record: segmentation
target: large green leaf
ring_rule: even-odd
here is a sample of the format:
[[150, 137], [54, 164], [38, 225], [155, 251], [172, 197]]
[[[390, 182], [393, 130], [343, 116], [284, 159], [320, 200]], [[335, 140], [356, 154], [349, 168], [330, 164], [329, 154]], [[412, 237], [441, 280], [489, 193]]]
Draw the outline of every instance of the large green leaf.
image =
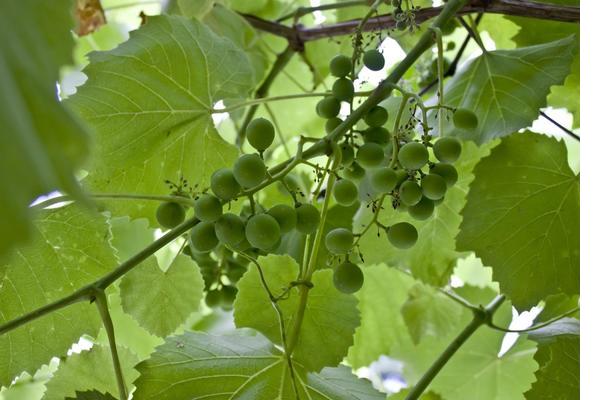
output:
[[458, 250], [474, 251], [484, 264], [493, 267], [494, 280], [499, 282], [501, 290], [509, 296], [518, 309], [528, 309], [547, 296], [556, 293], [576, 294], [579, 290], [579, 179], [568, 167], [565, 144], [555, 139], [527, 132], [514, 134], [506, 138], [485, 158], [475, 168], [475, 179], [468, 194], [466, 206], [462, 212], [463, 220], [457, 242]]
[[[11, 320], [60, 298], [89, 283], [111, 270], [117, 263], [108, 241], [110, 234], [107, 220], [103, 215], [83, 211], [73, 205], [61, 209], [44, 212], [36, 222], [33, 242], [16, 252], [11, 264], [0, 267], [0, 274], [3, 278], [0, 284], [0, 323]], [[0, 336], [0, 383], [7, 384], [23, 370], [31, 372], [55, 356], [65, 354], [70, 347], [83, 334], [97, 334], [100, 323], [96, 308], [87, 304], [74, 304]]]
[[334, 400], [341, 399], [368, 400], [384, 399], [385, 395], [375, 391], [367, 381], [355, 378], [348, 367], [326, 368], [321, 374], [307, 373], [301, 364], [294, 362], [294, 374], [297, 391], [296, 397], [287, 363], [278, 349], [262, 336], [238, 331], [230, 335], [214, 336], [203, 333], [185, 333], [184, 335], [168, 338], [165, 344], [159, 347], [149, 360], [144, 361], [136, 367], [141, 374], [140, 378], [135, 382], [137, 388], [133, 399], [154, 400], [168, 399], [187, 400], [204, 398], [249, 400], [262, 399]]
[[528, 127], [539, 116], [539, 109], [546, 105], [546, 98], [552, 85], [561, 84], [569, 73], [575, 49], [575, 41], [572, 36], [561, 40], [534, 46], [508, 50], [501, 50], [486, 52], [461, 69], [448, 83], [444, 101], [448, 105], [470, 109], [478, 116], [479, 124], [475, 130], [471, 131], [456, 129], [450, 121], [446, 129], [449, 134], [472, 140], [480, 144], [512, 133], [522, 128]]
[[38, 196], [56, 189], [79, 195], [80, 191], [74, 175], [86, 157], [89, 138], [84, 125], [58, 102], [56, 86], [59, 67], [72, 62], [73, 41], [70, 30], [73, 26], [70, 0], [60, 0], [52, 2], [41, 2], [37, 0], [18, 1], [3, 1], [0, 16], [0, 35], [3, 39], [0, 44], [0, 123], [3, 132], [0, 136], [0, 168], [3, 172], [0, 179], [0, 258], [5, 257], [13, 246], [28, 239], [31, 234], [28, 205]]
[[[293, 356], [310, 371], [319, 371], [325, 366], [335, 366], [343, 359], [352, 343], [354, 331], [360, 322], [356, 298], [338, 291], [333, 285], [331, 269], [315, 271], [312, 280], [314, 287], [310, 289], [297, 344]], [[258, 330], [275, 343], [281, 344], [281, 333], [278, 317], [262, 284], [258, 269], [254, 264], [249, 269], [238, 283], [239, 292], [234, 305], [234, 316], [237, 327], [249, 327]], [[276, 297], [293, 282], [298, 278], [298, 265], [290, 256], [270, 256], [258, 258], [266, 283]], [[292, 319], [296, 316], [300, 300], [300, 288], [294, 285], [278, 302], [286, 329], [289, 334]]]
[[199, 309], [204, 287], [204, 283], [199, 269], [195, 262], [189, 257], [184, 255], [178, 255], [173, 261], [165, 273], [161, 270], [155, 257], [151, 257], [126, 275], [119, 284], [124, 311], [130, 314], [150, 333], [162, 337], [174, 332], [191, 314]]
[[[183, 177], [192, 186], [206, 187], [210, 176], [216, 168], [231, 165], [237, 153], [236, 149], [222, 140], [213, 126], [210, 110], [219, 99], [245, 97], [253, 83], [252, 69], [246, 55], [228, 39], [220, 37], [200, 22], [179, 17], [162, 16], [149, 18], [149, 22], [133, 33], [128, 41], [111, 51], [91, 54], [89, 65], [84, 71], [90, 78], [68, 102], [97, 130], [97, 149], [87, 182], [90, 188], [103, 192], [168, 193], [164, 180], [178, 181]], [[155, 204], [121, 201], [112, 208], [118, 214], [147, 217], [153, 221]]]

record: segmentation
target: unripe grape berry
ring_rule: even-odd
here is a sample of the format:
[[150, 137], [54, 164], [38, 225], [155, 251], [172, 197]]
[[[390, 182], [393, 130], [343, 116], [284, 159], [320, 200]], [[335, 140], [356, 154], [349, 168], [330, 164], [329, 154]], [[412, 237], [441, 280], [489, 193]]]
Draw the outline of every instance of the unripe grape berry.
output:
[[227, 265], [227, 275], [228, 279], [232, 282], [238, 282], [246, 271], [246, 267], [236, 262], [230, 261]]
[[416, 204], [421, 200], [422, 196], [422, 191], [419, 185], [415, 182], [411, 180], [407, 180], [400, 185], [399, 192], [399, 197], [402, 202], [408, 206], [412, 206]]
[[373, 127], [377, 127], [382, 126], [386, 123], [388, 118], [388, 114], [387, 110], [383, 107], [379, 106], [375, 106], [370, 110], [367, 113], [364, 118], [364, 120], [369, 126]]
[[453, 121], [455, 126], [460, 129], [473, 130], [477, 127], [478, 123], [478, 119], [476, 115], [471, 111], [463, 108], [459, 108], [454, 111], [453, 117]]
[[213, 308], [220, 306], [222, 297], [222, 292], [219, 290], [210, 290], [206, 293], [205, 298], [205, 302], [208, 307]]
[[341, 293], [351, 294], [357, 292], [363, 286], [364, 278], [362, 270], [355, 264], [348, 261], [339, 265], [334, 269], [333, 278], [334, 285]]
[[212, 222], [218, 219], [222, 214], [222, 205], [220, 200], [216, 197], [212, 195], [208, 194], [202, 194], [196, 201], [194, 207], [194, 213], [197, 219], [201, 221]]
[[325, 126], [325, 131], [328, 133], [332, 132], [338, 126], [343, 122], [340, 118], [336, 117], [335, 117], [327, 120]]
[[221, 199], [225, 201], [228, 201], [236, 197], [239, 192], [241, 188], [238, 182], [235, 178], [232, 170], [226, 168], [222, 168], [214, 172], [211, 177], [211, 189], [214, 194]]
[[387, 237], [390, 243], [395, 247], [401, 249], [407, 249], [413, 246], [416, 242], [418, 238], [418, 233], [416, 229], [412, 224], [405, 222], [400, 222], [402, 223], [397, 223], [389, 227], [387, 231]]
[[350, 58], [346, 56], [342, 55], [336, 55], [330, 62], [329, 66], [331, 74], [336, 77], [344, 77], [350, 73], [352, 69], [352, 62]]
[[400, 148], [398, 152], [398, 161], [405, 169], [414, 170], [420, 169], [422, 167], [428, 162], [429, 158], [429, 154], [427, 148], [422, 143], [416, 142], [410, 142], [403, 145]]
[[266, 177], [266, 172], [267, 170], [263, 160], [256, 154], [245, 154], [238, 158], [235, 163], [233, 169], [233, 173], [235, 178], [240, 185], [245, 188], [249, 188], [259, 185]]
[[317, 103], [316, 110], [317, 114], [323, 118], [327, 118], [327, 119], [336, 117], [340, 111], [341, 105], [339, 100], [332, 96], [327, 96], [321, 100]]
[[343, 206], [350, 206], [356, 202], [358, 198], [358, 190], [355, 184], [351, 181], [347, 179], [340, 179], [334, 183], [333, 190], [333, 195], [337, 203]]
[[349, 230], [345, 228], [336, 228], [327, 233], [325, 240], [325, 244], [327, 248], [331, 253], [336, 254], [345, 254], [349, 252], [353, 247], [354, 237], [353, 233]]
[[385, 157], [384, 151], [380, 144], [373, 143], [366, 143], [359, 147], [356, 155], [356, 159], [360, 166], [364, 168], [371, 168], [379, 166], [381, 164]]
[[389, 192], [394, 189], [398, 181], [398, 177], [395, 170], [389, 167], [383, 167], [375, 170], [371, 175], [371, 186], [377, 191], [381, 193], [385, 193]]
[[272, 216], [268, 214], [258, 214], [249, 219], [246, 225], [245, 233], [248, 241], [252, 246], [264, 250], [272, 248], [281, 237], [281, 232], [280, 227], [276, 219]]
[[295, 228], [297, 221], [297, 217], [295, 209], [293, 207], [283, 204], [278, 204], [269, 209], [268, 214], [277, 220], [281, 231], [283, 233], [289, 232]]
[[379, 144], [383, 146], [389, 143], [391, 137], [390, 132], [386, 129], [382, 127], [372, 127], [367, 129], [364, 133], [363, 138], [365, 142], [370, 142]]
[[244, 252], [252, 248], [252, 246], [244, 236], [244, 239], [240, 242], [234, 245], [231, 245], [232, 249], [236, 251], [237, 252]]
[[222, 290], [221, 307], [227, 310], [231, 309], [235, 300], [238, 290], [235, 286], [223, 285]]
[[425, 176], [421, 180], [421, 188], [424, 196], [432, 200], [438, 200], [444, 197], [447, 189], [446, 183], [443, 177], [435, 174], [430, 174]]
[[346, 166], [342, 172], [343, 176], [348, 179], [352, 179], [357, 180], [362, 178], [365, 174], [365, 170], [356, 162], [352, 162], [349, 166]]
[[252, 147], [261, 152], [268, 148], [272, 143], [274, 139], [275, 135], [275, 131], [273, 126], [270, 121], [264, 118], [256, 118], [249, 123], [247, 127], [246, 134], [248, 141]]
[[337, 100], [351, 102], [354, 95], [354, 86], [352, 82], [348, 79], [344, 78], [340, 78], [335, 81], [332, 87], [332, 94]]
[[183, 222], [185, 218], [185, 211], [184, 207], [180, 204], [175, 202], [164, 202], [159, 205], [156, 211], [156, 218], [159, 224], [164, 227], [170, 229], [175, 227]]
[[373, 71], [378, 71], [384, 68], [385, 62], [384, 56], [376, 49], [372, 49], [365, 52], [363, 58], [364, 66]]
[[436, 174], [441, 176], [445, 180], [447, 187], [451, 187], [457, 182], [458, 178], [458, 173], [455, 167], [450, 164], [446, 163], [438, 163], [431, 167], [430, 168], [430, 174]]
[[354, 150], [351, 144], [345, 142], [340, 145], [342, 156], [341, 165], [346, 166], [351, 165], [354, 160]]
[[453, 137], [443, 137], [434, 142], [433, 148], [434, 154], [439, 161], [448, 163], [452, 163], [456, 161], [459, 157], [461, 153], [462, 146], [459, 140]]
[[425, 220], [430, 217], [433, 213], [434, 209], [434, 202], [426, 197], [422, 197], [420, 201], [416, 204], [408, 207], [408, 211], [409, 215], [418, 220]]
[[316, 207], [311, 204], [306, 204], [306, 203], [297, 207], [296, 210], [297, 219], [296, 230], [304, 234], [310, 234], [314, 233], [317, 229], [319, 225], [320, 219], [320, 215], [319, 211]]
[[397, 177], [397, 184], [401, 184], [406, 181], [409, 177], [409, 174], [403, 169], [399, 169], [396, 171]]
[[216, 235], [215, 231], [215, 227], [214, 223], [206, 222], [200, 222], [190, 230], [189, 239], [192, 249], [201, 252], [207, 252], [213, 250], [217, 246], [219, 241]]
[[239, 216], [232, 213], [224, 213], [215, 223], [215, 232], [219, 241], [227, 245], [235, 245], [241, 242], [245, 236], [245, 229], [243, 220]]

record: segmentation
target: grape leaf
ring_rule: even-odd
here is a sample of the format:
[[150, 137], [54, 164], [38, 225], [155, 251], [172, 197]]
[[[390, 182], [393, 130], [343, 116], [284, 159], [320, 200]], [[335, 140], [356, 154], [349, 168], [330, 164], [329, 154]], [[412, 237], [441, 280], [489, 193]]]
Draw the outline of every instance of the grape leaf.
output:
[[502, 292], [507, 294], [518, 309], [529, 309], [548, 295], [559, 293], [576, 294], [579, 290], [579, 180], [568, 166], [564, 142], [559, 142], [555, 139], [527, 132], [514, 134], [503, 139], [500, 145], [493, 149], [490, 155], [482, 160], [475, 169], [475, 178], [468, 195], [466, 205], [462, 212], [463, 220], [457, 239], [458, 250], [474, 251], [483, 263], [492, 267], [494, 280], [499, 282]]
[[163, 337], [175, 331], [191, 314], [199, 309], [204, 287], [204, 283], [199, 269], [189, 256], [178, 255], [171, 264], [165, 273], [161, 270], [155, 257], [147, 259], [124, 277], [120, 283], [120, 291], [124, 311], [130, 314], [149, 332], [157, 336]]
[[[17, 250], [11, 264], [0, 267], [0, 323], [11, 320], [67, 295], [110, 271], [116, 263], [112, 248], [107, 241], [110, 234], [106, 217], [71, 205], [42, 213], [36, 221], [34, 238], [32, 243]], [[100, 324], [95, 307], [81, 303], [72, 305], [0, 336], [0, 383], [7, 384], [21, 371], [31, 372], [54, 356], [65, 354], [70, 347], [83, 334], [96, 335]]]
[[28, 206], [37, 197], [56, 189], [81, 197], [81, 190], [74, 176], [87, 156], [89, 136], [84, 125], [58, 101], [56, 89], [59, 67], [72, 62], [73, 39], [70, 31], [74, 24], [69, 0], [58, 0], [54, 2], [41, 2], [37, 0], [25, 0], [17, 2], [3, 2], [0, 18], [0, 34], [4, 39], [0, 44], [0, 122], [3, 132], [0, 136], [0, 169], [11, 173], [2, 173], [0, 180], [0, 259], [7, 258], [1, 262], [6, 262], [13, 246], [30, 239], [33, 230], [30, 221], [31, 216]]
[[296, 398], [290, 375], [288, 365], [279, 350], [270, 342], [261, 335], [252, 335], [248, 332], [237, 331], [230, 335], [213, 336], [205, 333], [187, 332], [180, 336], [168, 338], [164, 345], [159, 346], [151, 358], [141, 363], [136, 367], [141, 375], [135, 383], [137, 389], [134, 394], [134, 399], [152, 400], [170, 399], [187, 400], [202, 398], [215, 398], [248, 400], [261, 399], [285, 399], [298, 398], [302, 400], [320, 400], [343, 399], [368, 400], [384, 399], [385, 395], [374, 390], [368, 382], [353, 376], [348, 367], [326, 368], [321, 374], [307, 373], [301, 364], [294, 362], [294, 373], [298, 394]]
[[82, 392], [78, 391], [77, 390], [75, 398], [71, 397], [66, 400], [117, 400], [116, 398], [111, 395], [106, 393], [102, 393], [95, 390], [93, 391], [88, 391]]
[[[227, 38], [219, 37], [199, 21], [175, 16], [149, 17], [147, 24], [132, 33], [130, 39], [115, 49], [107, 52], [95, 52], [90, 55], [90, 63], [84, 71], [90, 79], [67, 102], [96, 129], [97, 149], [92, 167], [86, 181], [91, 189], [103, 192], [164, 193], [168, 191], [165, 180], [177, 182], [183, 177], [192, 186], [206, 187], [211, 174], [217, 168], [231, 165], [238, 151], [219, 136], [213, 125], [210, 110], [218, 100], [245, 97], [253, 82], [252, 69], [246, 55]], [[154, 222], [155, 202], [116, 202], [110, 209], [117, 215], [125, 214], [135, 217], [144, 216]]]
[[[77, 396], [75, 391], [90, 391], [95, 390], [118, 397], [119, 393], [114, 372], [110, 349], [108, 346], [94, 345], [91, 350], [72, 355], [61, 361], [58, 369], [46, 385], [47, 389], [43, 400], [61, 400], [67, 397]], [[123, 348], [118, 347], [119, 360], [123, 371], [126, 386], [131, 390], [132, 382], [140, 375], [133, 367], [140, 361], [134, 354]]]
[[[294, 354], [295, 359], [300, 362], [310, 371], [319, 371], [325, 366], [335, 366], [342, 360], [351, 344], [354, 331], [359, 324], [360, 320], [355, 297], [339, 292], [332, 284], [332, 269], [315, 271], [312, 280], [314, 287], [310, 289], [302, 325]], [[280, 326], [277, 315], [261, 282], [257, 265], [251, 265], [249, 269], [238, 283], [239, 292], [234, 303], [234, 316], [237, 327], [250, 327], [258, 330], [275, 343], [281, 344]], [[266, 282], [275, 297], [280, 295], [283, 289], [289, 287], [290, 283], [298, 279], [298, 265], [290, 256], [270, 256], [258, 258]], [[278, 303], [283, 315], [283, 321], [288, 332], [291, 326], [291, 321], [296, 314], [300, 300], [300, 287], [294, 286], [289, 290], [289, 294], [280, 299]]]
[[446, 129], [447, 134], [471, 140], [481, 144], [512, 133], [522, 128], [526, 128], [538, 117], [539, 109], [546, 105], [546, 98], [552, 85], [561, 84], [569, 73], [575, 49], [575, 41], [573, 36], [554, 42], [510, 50], [500, 50], [486, 52], [461, 69], [448, 83], [444, 101], [448, 105], [470, 109], [478, 116], [479, 123], [476, 129], [472, 131], [456, 129], [450, 121]]

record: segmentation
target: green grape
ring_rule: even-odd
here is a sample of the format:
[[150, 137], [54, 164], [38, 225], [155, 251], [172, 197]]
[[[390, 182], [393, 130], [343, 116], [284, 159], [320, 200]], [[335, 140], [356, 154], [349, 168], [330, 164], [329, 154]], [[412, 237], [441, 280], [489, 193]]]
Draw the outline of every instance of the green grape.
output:
[[354, 94], [354, 87], [353, 83], [349, 79], [343, 78], [338, 78], [334, 83], [332, 87], [332, 94], [337, 100], [351, 102], [353, 98]]
[[218, 244], [219, 240], [216, 235], [215, 231], [215, 227], [214, 223], [206, 222], [201, 222], [194, 226], [191, 230], [189, 236], [190, 243], [192, 247], [192, 250], [196, 250], [198, 252], [207, 252], [213, 250]]
[[343, 122], [340, 118], [336, 117], [335, 117], [327, 120], [325, 126], [325, 131], [328, 133], [332, 132], [335, 128], [336, 128]]
[[349, 230], [345, 228], [336, 228], [327, 233], [325, 240], [325, 244], [327, 248], [331, 253], [336, 254], [346, 254], [352, 249], [354, 241], [354, 237], [353, 233]]
[[418, 220], [425, 220], [430, 217], [433, 213], [434, 209], [434, 202], [426, 197], [422, 197], [420, 201], [416, 204], [408, 207], [408, 211], [409, 215]]
[[456, 161], [459, 157], [461, 153], [462, 146], [459, 140], [453, 137], [444, 137], [439, 139], [434, 143], [433, 148], [434, 154], [438, 160], [444, 162], [448, 163], [452, 163]]
[[263, 182], [266, 177], [266, 172], [267, 170], [264, 162], [258, 154], [246, 154], [239, 157], [235, 163], [233, 169], [233, 173], [235, 178], [242, 187], [249, 188], [256, 186], [262, 182]]
[[268, 214], [257, 214], [248, 220], [245, 231], [246, 238], [250, 244], [254, 247], [265, 250], [273, 247], [281, 237], [281, 232], [280, 227], [276, 219], [272, 216]]
[[375, 106], [370, 110], [367, 113], [364, 118], [364, 121], [371, 127], [378, 127], [382, 126], [386, 123], [388, 118], [388, 114], [387, 110], [383, 107], [379, 106]]
[[244, 238], [244, 231], [245, 229], [243, 220], [239, 216], [232, 213], [224, 213], [215, 223], [215, 232], [219, 241], [227, 245], [235, 245], [241, 242]]
[[336, 55], [330, 62], [329, 67], [331, 74], [336, 77], [344, 77], [350, 73], [352, 69], [352, 62], [350, 58], [346, 56], [342, 55]]
[[237, 252], [244, 252], [252, 248], [252, 246], [247, 240], [245, 236], [244, 235], [244, 239], [240, 242], [234, 245], [231, 245], [232, 249], [236, 251]]
[[453, 117], [453, 122], [456, 127], [460, 129], [471, 130], [475, 130], [478, 124], [478, 119], [476, 115], [471, 111], [463, 108], [459, 108], [454, 111]]
[[311, 204], [306, 203], [296, 207], [297, 221], [296, 230], [304, 234], [310, 234], [314, 233], [317, 229], [320, 221], [320, 215], [319, 211], [316, 207]]
[[175, 227], [183, 222], [185, 218], [185, 211], [184, 207], [180, 204], [175, 202], [165, 202], [160, 204], [156, 211], [156, 218], [159, 224], [164, 227], [170, 229]]
[[221, 201], [216, 197], [212, 195], [208, 194], [202, 194], [196, 201], [194, 207], [194, 213], [197, 219], [208, 222], [212, 222], [218, 219], [223, 213]]
[[275, 135], [275, 131], [273, 126], [271, 122], [264, 118], [256, 118], [249, 123], [246, 130], [246, 134], [248, 141], [252, 147], [261, 152], [268, 148], [273, 142]]
[[383, 146], [389, 143], [391, 137], [390, 133], [386, 128], [382, 127], [371, 127], [364, 132], [363, 137], [365, 142], [370, 142], [379, 144]]
[[345, 142], [340, 145], [342, 156], [341, 164], [345, 166], [351, 165], [354, 160], [354, 150], [351, 144]]
[[431, 200], [438, 200], [444, 197], [447, 189], [446, 183], [443, 177], [435, 174], [430, 174], [425, 176], [421, 180], [421, 186], [423, 195]]
[[451, 51], [455, 49], [456, 47], [456, 43], [453, 41], [449, 41], [446, 46], [446, 50], [449, 51]]
[[225, 201], [229, 201], [237, 196], [241, 188], [238, 182], [235, 178], [232, 170], [226, 168], [222, 168], [214, 172], [211, 177], [211, 189], [214, 194], [221, 199]]
[[295, 209], [293, 207], [283, 204], [278, 204], [269, 209], [268, 214], [275, 218], [279, 225], [281, 232], [284, 233], [288, 232], [294, 229], [296, 225], [297, 221], [297, 217]]
[[418, 238], [418, 233], [416, 229], [412, 224], [405, 222], [400, 222], [402, 223], [397, 223], [389, 227], [387, 231], [387, 237], [389, 242], [395, 247], [401, 249], [407, 249], [413, 246], [416, 242]]
[[221, 304], [222, 298], [222, 292], [219, 290], [210, 290], [206, 293], [205, 298], [205, 302], [207, 306], [211, 308], [215, 308], [219, 306]]
[[328, 119], [336, 117], [339, 113], [341, 106], [340, 102], [335, 97], [331, 96], [327, 96], [321, 100], [317, 103], [316, 110], [317, 114], [323, 118], [327, 118]]
[[403, 183], [404, 182], [409, 178], [409, 174], [403, 169], [399, 169], [396, 171], [397, 177], [397, 183], [398, 185]]
[[385, 193], [389, 192], [394, 189], [398, 181], [398, 177], [396, 171], [389, 167], [383, 167], [377, 169], [372, 173], [370, 178], [371, 186], [377, 191], [381, 193]]
[[376, 49], [372, 49], [365, 52], [363, 58], [364, 66], [373, 71], [378, 71], [383, 69], [385, 64], [385, 60], [383, 55]]
[[398, 161], [405, 169], [414, 170], [420, 169], [422, 167], [428, 162], [429, 158], [429, 154], [427, 148], [422, 143], [416, 142], [410, 142], [403, 145], [400, 148], [398, 152]]
[[351, 181], [347, 179], [340, 179], [335, 182], [333, 188], [333, 195], [338, 204], [345, 206], [350, 206], [356, 202], [358, 198], [358, 190], [355, 184]]
[[238, 282], [246, 271], [246, 267], [238, 263], [234, 262], [230, 262], [229, 264], [228, 262], [227, 275], [228, 279], [232, 282]]
[[458, 173], [455, 167], [450, 164], [446, 163], [438, 163], [430, 167], [430, 174], [436, 174], [441, 176], [445, 180], [447, 187], [451, 187], [457, 182], [458, 178]]
[[213, 264], [217, 262], [211, 257], [211, 252], [201, 252], [197, 250], [196, 250], [194, 246], [190, 246], [191, 254], [192, 252], [192, 257], [197, 264], [201, 267], [204, 265], [215, 265]]
[[353, 179], [357, 180], [362, 178], [365, 174], [365, 170], [356, 162], [352, 162], [349, 166], [345, 167], [343, 171], [342, 172], [343, 176], [348, 179]]
[[422, 191], [420, 187], [416, 182], [411, 180], [407, 180], [400, 185], [399, 192], [399, 197], [402, 202], [408, 206], [412, 206], [417, 204], [421, 200], [422, 196]]
[[351, 294], [356, 292], [361, 289], [364, 281], [364, 277], [360, 268], [352, 262], [347, 261], [335, 267], [333, 275], [333, 282], [335, 287], [342, 293]]
[[384, 151], [381, 145], [374, 143], [366, 143], [359, 147], [356, 155], [356, 159], [360, 166], [364, 168], [371, 168], [379, 166], [383, 161], [385, 157]]

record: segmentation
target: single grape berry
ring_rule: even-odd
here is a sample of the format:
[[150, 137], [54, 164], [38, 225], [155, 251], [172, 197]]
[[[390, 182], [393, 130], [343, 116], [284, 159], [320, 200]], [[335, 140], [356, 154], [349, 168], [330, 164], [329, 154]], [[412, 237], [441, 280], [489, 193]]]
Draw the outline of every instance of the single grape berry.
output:
[[384, 151], [381, 145], [374, 143], [366, 143], [361, 146], [357, 149], [356, 159], [359, 164], [364, 168], [371, 168], [379, 166], [381, 164], [385, 157]]
[[371, 175], [371, 186], [377, 191], [381, 193], [386, 193], [390, 191], [396, 187], [398, 177], [395, 170], [389, 167], [383, 167], [375, 170]]
[[338, 126], [343, 122], [340, 118], [336, 117], [335, 117], [327, 120], [325, 126], [325, 131], [328, 133], [332, 132]]
[[402, 202], [408, 206], [412, 206], [417, 204], [421, 200], [422, 196], [422, 191], [420, 187], [416, 182], [411, 180], [407, 180], [400, 185], [399, 192], [399, 197]]
[[241, 242], [244, 238], [245, 229], [243, 220], [239, 216], [232, 213], [224, 213], [215, 223], [215, 232], [219, 241], [227, 245], [235, 245]]
[[235, 163], [233, 169], [233, 173], [235, 178], [240, 185], [245, 188], [249, 188], [259, 185], [266, 177], [266, 172], [267, 170], [264, 162], [258, 154], [245, 154], [238, 158]]
[[264, 250], [272, 248], [281, 237], [281, 232], [280, 227], [276, 219], [272, 216], [268, 214], [258, 214], [249, 219], [246, 225], [245, 233], [248, 241], [252, 246]]
[[430, 174], [425, 176], [421, 180], [421, 188], [424, 196], [432, 200], [438, 200], [444, 197], [447, 189], [446, 183], [443, 177], [435, 174]]
[[385, 62], [384, 56], [376, 49], [372, 49], [365, 52], [363, 58], [364, 66], [373, 71], [378, 71], [384, 68]]
[[275, 131], [273, 126], [271, 122], [264, 118], [256, 118], [249, 123], [247, 127], [246, 134], [248, 141], [252, 147], [261, 152], [268, 148], [272, 143], [274, 139], [275, 135]]
[[252, 246], [244, 236], [244, 239], [240, 242], [234, 245], [231, 245], [232, 249], [238, 252], [244, 252], [252, 248]]
[[389, 143], [391, 138], [390, 132], [386, 128], [382, 127], [370, 127], [363, 133], [363, 138], [365, 142], [369, 142], [376, 143], [383, 146]]
[[318, 102], [316, 107], [316, 111], [319, 116], [323, 118], [327, 118], [327, 119], [336, 117], [340, 111], [341, 105], [339, 100], [332, 96], [327, 96]]
[[283, 233], [289, 232], [295, 228], [297, 221], [297, 217], [295, 209], [293, 207], [283, 204], [279, 204], [274, 206], [268, 210], [268, 214], [277, 220], [281, 231]]
[[175, 227], [183, 222], [185, 218], [185, 211], [184, 207], [180, 204], [175, 202], [165, 202], [160, 204], [156, 211], [156, 218], [159, 224], [164, 227], [170, 229]]
[[397, 223], [389, 227], [387, 231], [387, 237], [390, 243], [395, 247], [401, 249], [407, 249], [413, 246], [416, 242], [418, 238], [418, 233], [416, 229], [412, 224], [405, 222], [400, 222], [402, 223]]
[[341, 293], [351, 294], [357, 292], [362, 287], [364, 280], [363, 274], [360, 268], [354, 263], [348, 261], [339, 265], [334, 269], [333, 278], [334, 285]]
[[317, 229], [320, 221], [320, 215], [319, 211], [316, 207], [311, 204], [306, 204], [306, 203], [299, 206], [295, 208], [297, 219], [296, 230], [304, 234], [310, 234], [314, 233]]
[[345, 254], [349, 252], [353, 247], [354, 237], [353, 233], [349, 230], [345, 228], [336, 228], [327, 233], [325, 240], [325, 244], [327, 248], [331, 253], [336, 254]]
[[213, 250], [218, 244], [219, 240], [216, 235], [215, 231], [215, 227], [214, 223], [206, 222], [201, 222], [194, 226], [191, 230], [189, 236], [189, 240], [193, 250], [200, 252], [207, 252]]
[[336, 77], [344, 77], [350, 73], [352, 69], [352, 62], [350, 58], [346, 56], [342, 55], [336, 55], [330, 62], [329, 66], [331, 74]]
[[221, 199], [225, 201], [228, 201], [236, 197], [239, 192], [241, 188], [238, 182], [235, 178], [232, 170], [226, 168], [222, 168], [214, 172], [211, 177], [211, 189], [214, 194]]
[[354, 86], [352, 82], [348, 79], [344, 78], [340, 78], [335, 81], [332, 87], [332, 94], [337, 100], [351, 102], [354, 95]]
[[223, 211], [221, 201], [216, 197], [212, 195], [208, 194], [202, 194], [196, 201], [194, 207], [194, 213], [197, 219], [201, 221], [212, 222], [217, 220], [221, 216]]
[[450, 164], [446, 163], [438, 163], [430, 167], [429, 174], [435, 174], [440, 175], [445, 180], [447, 187], [451, 187], [457, 182], [458, 178], [458, 173], [455, 167]]
[[426, 197], [422, 197], [420, 201], [416, 204], [408, 207], [408, 211], [409, 215], [418, 220], [425, 220], [430, 217], [433, 213], [434, 209], [434, 202]]
[[231, 310], [237, 294], [238, 290], [235, 286], [224, 285], [222, 288], [221, 307], [226, 310]]
[[356, 202], [358, 198], [358, 190], [355, 184], [351, 181], [347, 179], [340, 179], [335, 182], [333, 188], [333, 195], [337, 203], [343, 206], [350, 206]]
[[422, 167], [428, 162], [429, 158], [429, 154], [427, 148], [422, 143], [416, 142], [410, 142], [403, 145], [400, 148], [398, 152], [398, 161], [405, 169], [414, 170], [420, 169]]
[[351, 144], [345, 142], [340, 145], [342, 156], [341, 164], [345, 166], [351, 165], [354, 160], [354, 150]]
[[222, 297], [222, 292], [219, 290], [210, 290], [206, 293], [205, 298], [205, 302], [208, 307], [213, 308], [220, 306]]
[[342, 172], [343, 176], [348, 179], [358, 180], [362, 178], [365, 174], [365, 170], [356, 162], [352, 162], [349, 166], [346, 166]]
[[477, 127], [478, 123], [478, 119], [476, 115], [471, 111], [463, 108], [459, 108], [454, 111], [453, 117], [453, 122], [456, 127], [460, 129], [473, 130]]
[[459, 157], [461, 153], [462, 146], [459, 140], [453, 137], [444, 137], [439, 139], [434, 143], [433, 148], [434, 154], [439, 161], [448, 163], [452, 163], [456, 161]]
[[388, 114], [387, 110], [383, 107], [379, 106], [375, 106], [370, 110], [367, 113], [364, 118], [364, 121], [371, 127], [378, 127], [382, 126], [386, 123], [388, 118]]

